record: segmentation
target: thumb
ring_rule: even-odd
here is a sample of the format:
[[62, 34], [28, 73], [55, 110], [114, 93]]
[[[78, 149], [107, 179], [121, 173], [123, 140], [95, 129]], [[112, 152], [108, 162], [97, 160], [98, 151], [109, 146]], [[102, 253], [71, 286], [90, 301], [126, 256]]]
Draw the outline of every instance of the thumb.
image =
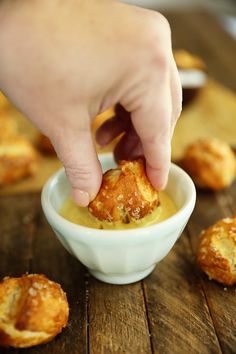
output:
[[66, 174], [72, 188], [72, 197], [77, 204], [84, 207], [88, 205], [90, 201], [94, 199], [100, 188], [102, 177], [102, 173], [101, 166], [99, 162], [93, 142], [89, 124], [87, 128], [71, 129], [66, 128], [62, 130], [62, 134], [59, 134], [53, 142], [54, 146], [59, 158], [64, 166]]

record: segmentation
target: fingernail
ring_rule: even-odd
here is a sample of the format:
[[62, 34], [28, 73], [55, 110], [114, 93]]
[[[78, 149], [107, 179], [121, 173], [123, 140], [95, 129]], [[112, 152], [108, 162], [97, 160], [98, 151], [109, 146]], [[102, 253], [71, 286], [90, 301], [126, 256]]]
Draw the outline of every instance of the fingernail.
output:
[[168, 182], [168, 175], [164, 174], [166, 175], [160, 176], [159, 175], [158, 184], [158, 190], [163, 190], [165, 189]]
[[149, 168], [147, 172], [148, 176], [148, 177], [153, 186], [156, 190], [160, 191], [165, 189], [168, 181], [168, 175], [169, 174], [163, 173], [161, 175], [160, 170], [150, 169]]
[[79, 206], [84, 207], [88, 206], [90, 199], [89, 194], [85, 191], [75, 189], [72, 191], [72, 195], [74, 200]]

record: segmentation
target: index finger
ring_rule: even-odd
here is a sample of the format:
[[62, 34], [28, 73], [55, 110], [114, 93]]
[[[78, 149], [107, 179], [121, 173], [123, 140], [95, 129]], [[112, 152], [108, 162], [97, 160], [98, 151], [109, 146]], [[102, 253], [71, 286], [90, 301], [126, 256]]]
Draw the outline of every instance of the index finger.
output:
[[171, 158], [171, 146], [170, 148], [171, 130], [172, 107], [171, 94], [169, 84], [169, 80], [165, 80], [164, 84], [159, 84], [149, 90], [152, 92], [148, 92], [137, 109], [131, 113], [131, 118], [136, 131], [141, 141], [143, 147], [144, 155], [146, 159], [146, 168], [148, 177], [153, 186], [158, 190], [163, 189], [167, 182]]

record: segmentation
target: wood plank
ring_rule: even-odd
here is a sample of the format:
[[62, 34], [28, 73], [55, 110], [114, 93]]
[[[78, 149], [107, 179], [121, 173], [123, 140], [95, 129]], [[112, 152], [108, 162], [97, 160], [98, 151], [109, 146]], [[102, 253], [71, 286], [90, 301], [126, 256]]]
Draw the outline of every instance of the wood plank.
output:
[[[202, 52], [204, 51], [209, 70], [210, 75], [216, 78], [225, 85], [236, 91], [236, 74], [235, 70], [236, 46], [236, 42], [227, 32], [223, 30], [218, 21], [216, 16], [205, 12], [201, 12], [198, 16], [188, 17], [188, 21], [191, 25], [193, 30], [192, 33], [197, 33], [199, 37], [199, 41], [203, 42], [202, 48]], [[198, 28], [202, 28], [201, 32]]]
[[204, 293], [195, 272], [195, 268], [192, 251], [186, 234], [184, 233], [166, 258], [162, 262], [158, 264], [153, 274], [143, 281], [147, 305], [152, 344], [154, 353], [179, 354], [190, 352], [194, 354], [221, 353], [221, 349], [217, 340], [214, 327], [209, 312]]
[[[35, 203], [35, 196], [23, 198], [16, 198], [12, 196], [8, 197], [0, 198], [0, 236], [1, 240], [0, 245], [0, 280], [5, 276], [19, 276], [29, 270], [29, 266], [32, 255], [31, 249], [34, 227], [34, 220], [37, 216], [37, 212], [34, 207]], [[15, 349], [6, 349], [0, 347], [0, 354], [5, 353], [9, 354], [14, 353], [18, 353], [19, 351]]]
[[[68, 327], [58, 336], [51, 342], [47, 344], [23, 350], [25, 354], [38, 353], [51, 354], [56, 353], [65, 354], [69, 353], [74, 354], [83, 353], [87, 353], [87, 311], [85, 281], [86, 272], [84, 268], [77, 260], [70, 256], [54, 235], [43, 215], [40, 204], [40, 196], [38, 195], [24, 195], [20, 197], [0, 197], [0, 211], [4, 210], [5, 216], [1, 213], [1, 230], [4, 230], [3, 235], [3, 241], [0, 245], [1, 276], [10, 275], [20, 275], [26, 271], [36, 273], [43, 273], [51, 279], [60, 283], [67, 294], [70, 307], [70, 315]], [[0, 353], [10, 353], [13, 351], [0, 348]]]
[[[223, 353], [235, 353], [236, 347], [236, 321], [235, 317], [236, 299], [235, 287], [226, 287], [214, 281], [210, 281], [200, 270], [197, 270], [204, 290], [209, 309], [214, 325], [217, 336]], [[217, 193], [198, 192], [198, 195], [196, 207], [192, 217], [188, 225], [191, 243], [194, 251], [196, 248], [199, 234], [202, 229], [208, 227], [221, 218], [232, 215], [232, 210], [225, 195], [225, 191]], [[228, 190], [227, 194], [231, 194], [233, 190], [235, 194], [236, 184]]]
[[[236, 55], [236, 42], [220, 27], [216, 18], [206, 13], [200, 12], [198, 13], [170, 13], [167, 16], [170, 21], [172, 28], [173, 41], [176, 48], [185, 48], [200, 56], [206, 61], [210, 75], [231, 89], [236, 90], [236, 74], [234, 68], [234, 63]], [[235, 331], [236, 325], [234, 317], [236, 305], [235, 287], [229, 288], [225, 291], [223, 286], [213, 281], [209, 281], [200, 271], [197, 271], [201, 279], [201, 283], [203, 288], [221, 348], [224, 353], [234, 353], [236, 350], [236, 335]], [[235, 183], [228, 191], [216, 194], [205, 192], [198, 193], [197, 206], [188, 226], [192, 248], [195, 250], [198, 236], [202, 229], [209, 226], [219, 219], [225, 216], [231, 215], [236, 212], [235, 202], [236, 198], [236, 187]], [[232, 124], [234, 124], [233, 117]]]
[[39, 346], [35, 348], [33, 353], [68, 354], [87, 353], [87, 315], [86, 292], [85, 283], [86, 269], [76, 259], [69, 254], [59, 242], [41, 212], [37, 225], [33, 246], [33, 257], [31, 262], [30, 271], [33, 273], [41, 273], [45, 274], [51, 279], [61, 284], [62, 288], [66, 291], [70, 307], [69, 325], [65, 330], [50, 343], [43, 346]]
[[94, 354], [113, 354], [117, 353], [142, 354], [148, 354], [152, 352], [151, 348], [143, 294], [141, 283], [122, 286], [105, 284], [96, 280], [91, 277], [89, 281], [90, 286], [89, 295], [89, 353]]
[[236, 178], [233, 184], [225, 193], [225, 200], [226, 200], [229, 207], [230, 207], [231, 213], [232, 215], [236, 215]]
[[10, 196], [8, 197], [0, 198], [0, 233], [1, 237], [0, 250], [0, 278], [7, 276], [18, 276], [29, 271], [29, 267], [32, 256], [32, 244], [35, 227], [34, 223], [38, 213], [38, 211], [34, 208], [36, 200], [35, 195], [30, 198], [26, 197], [18, 198]]

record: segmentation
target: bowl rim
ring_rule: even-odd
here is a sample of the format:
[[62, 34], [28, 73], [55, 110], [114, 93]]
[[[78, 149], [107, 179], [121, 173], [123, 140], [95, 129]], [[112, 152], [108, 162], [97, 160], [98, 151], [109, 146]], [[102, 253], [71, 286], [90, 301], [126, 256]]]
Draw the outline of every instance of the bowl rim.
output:
[[[196, 190], [193, 182], [189, 175], [181, 168], [175, 164], [171, 162], [170, 172], [176, 172], [185, 178], [186, 187], [189, 190], [188, 197], [183, 206], [172, 216], [156, 224], [149, 225], [144, 227], [127, 229], [99, 229], [91, 228], [74, 223], [66, 219], [58, 213], [52, 205], [50, 198], [54, 187], [62, 174], [65, 174], [65, 170], [63, 167], [53, 174], [44, 185], [41, 194], [41, 203], [45, 215], [52, 227], [61, 233], [60, 230], [65, 230], [70, 233], [69, 237], [77, 240], [83, 235], [86, 237], [91, 237], [98, 240], [115, 238], [127, 240], [128, 235], [132, 236], [134, 235], [139, 238], [148, 234], [153, 234], [153, 231], [163, 232], [166, 236], [166, 229], [170, 232], [178, 225], [178, 221], [185, 219], [187, 220], [194, 208], [196, 199]], [[113, 153], [104, 153], [99, 155], [100, 161], [104, 158], [113, 159]]]

